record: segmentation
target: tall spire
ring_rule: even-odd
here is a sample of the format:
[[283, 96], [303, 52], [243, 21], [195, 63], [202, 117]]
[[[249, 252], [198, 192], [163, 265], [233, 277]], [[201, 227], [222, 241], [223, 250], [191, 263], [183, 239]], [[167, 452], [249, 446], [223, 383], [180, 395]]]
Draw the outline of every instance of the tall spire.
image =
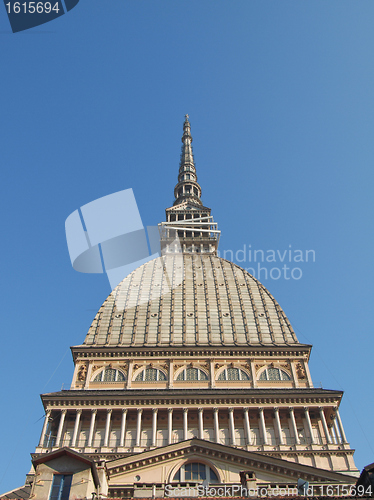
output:
[[166, 209], [166, 221], [159, 224], [161, 239], [161, 253], [203, 253], [216, 255], [219, 240], [220, 232], [211, 215], [211, 209], [204, 206], [201, 201], [201, 188], [197, 181], [197, 177], [192, 148], [192, 138], [190, 128], [189, 116], [185, 114], [185, 120], [183, 125], [182, 148], [177, 185], [174, 190], [175, 200], [173, 206]]
[[183, 126], [182, 147], [178, 179], [178, 183], [175, 187], [174, 192], [175, 200], [174, 205], [178, 205], [183, 201], [189, 200], [195, 204], [202, 205], [200, 198], [201, 196], [201, 188], [197, 181], [196, 169], [195, 166], [192, 145], [191, 127], [188, 114], [186, 114]]

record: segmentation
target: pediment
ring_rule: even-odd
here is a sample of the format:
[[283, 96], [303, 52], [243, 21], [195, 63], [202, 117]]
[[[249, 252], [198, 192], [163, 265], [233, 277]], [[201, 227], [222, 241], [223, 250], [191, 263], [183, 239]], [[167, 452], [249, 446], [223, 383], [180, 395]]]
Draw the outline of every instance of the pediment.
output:
[[52, 461], [61, 457], [66, 457], [70, 460], [75, 460], [79, 462], [82, 462], [90, 467], [95, 464], [95, 461], [86, 455], [78, 452], [68, 447], [63, 447], [48, 453], [40, 454], [36, 455], [34, 453], [32, 461], [34, 466]]
[[68, 447], [63, 447], [49, 453], [37, 454], [33, 454], [32, 464], [37, 472], [39, 466], [46, 464], [59, 473], [63, 473], [67, 470], [73, 470], [78, 471], [84, 469], [90, 469], [91, 471], [93, 480], [96, 486], [100, 485], [100, 482], [95, 460], [84, 454], [78, 452]]
[[[354, 483], [356, 479], [351, 476], [309, 466], [263, 454], [235, 448], [195, 438], [190, 440], [169, 445], [111, 461], [106, 464], [111, 484], [119, 483], [124, 484], [136, 474], [141, 476], [144, 471], [144, 478], [152, 476], [156, 480], [157, 475], [164, 476], [164, 480], [168, 481], [183, 462], [194, 460], [203, 461], [218, 471], [222, 482], [234, 482], [239, 480], [239, 472], [244, 470], [254, 472], [259, 481], [272, 482], [296, 483], [299, 478], [309, 482], [315, 482]], [[164, 472], [160, 473], [162, 467]]]

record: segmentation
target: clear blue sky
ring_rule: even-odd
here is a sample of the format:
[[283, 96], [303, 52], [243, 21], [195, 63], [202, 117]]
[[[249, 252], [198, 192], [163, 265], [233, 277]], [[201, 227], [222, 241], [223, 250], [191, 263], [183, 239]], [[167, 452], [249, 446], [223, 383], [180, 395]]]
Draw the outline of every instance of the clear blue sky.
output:
[[314, 249], [316, 262], [301, 263], [301, 280], [262, 280], [283, 307], [301, 342], [314, 344], [310, 366], [315, 385], [345, 391], [340, 413], [359, 468], [374, 461], [372, 438], [373, 287], [374, 31], [374, 3], [370, 0], [353, 1], [197, 0], [186, 2], [171, 0], [81, 0], [76, 9], [49, 24], [18, 34], [11, 33], [5, 10], [0, 9], [0, 130], [2, 259], [1, 294], [2, 375], [1, 448], [1, 493], [23, 484], [41, 430], [43, 410], [38, 394], [69, 387], [74, 367], [68, 347], [82, 343], [93, 317], [110, 290], [106, 276], [77, 274], [71, 267], [65, 240], [64, 221], [79, 206], [105, 195], [132, 187], [145, 225], [153, 225], [164, 219], [164, 208], [172, 204], [178, 168], [184, 113], [190, 113], [196, 163], [205, 205], [210, 206], [222, 232], [220, 248], [238, 250], [249, 244], [254, 249]]

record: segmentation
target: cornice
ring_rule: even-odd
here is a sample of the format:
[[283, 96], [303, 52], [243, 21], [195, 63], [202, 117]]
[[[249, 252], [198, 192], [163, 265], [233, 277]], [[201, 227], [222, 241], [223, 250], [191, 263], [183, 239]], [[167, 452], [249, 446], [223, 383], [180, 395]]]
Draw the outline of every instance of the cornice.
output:
[[281, 451], [283, 450], [275, 451], [262, 451], [257, 453], [267, 456], [271, 456], [277, 458], [286, 457], [305, 456], [314, 457], [319, 456], [317, 457], [340, 456], [353, 455], [356, 449], [339, 449], [335, 448], [330, 450], [318, 449], [313, 450], [305, 449], [299, 450]]
[[312, 405], [339, 405], [343, 392], [322, 389], [222, 389], [204, 389], [196, 390], [190, 389], [180, 390], [160, 389], [146, 390], [70, 390], [51, 393], [41, 395], [44, 406], [50, 408], [56, 407], [88, 408], [92, 407], [113, 408], [120, 408], [124, 406], [136, 408], [140, 406], [145, 407], [173, 407], [173, 408], [189, 406], [220, 406], [224, 408], [228, 406], [239, 407], [246, 406], [257, 408], [260, 404], [272, 408], [277, 405], [291, 406]]
[[[133, 453], [113, 452], [107, 453], [103, 452], [105, 453], [84, 453], [83, 455], [89, 459], [97, 461], [98, 457], [100, 457], [100, 460], [111, 461], [134, 455]], [[44, 453], [30, 453], [32, 460], [36, 459], [46, 454]]]
[[257, 357], [291, 357], [309, 357], [312, 346], [307, 344], [296, 344], [279, 346], [273, 345], [263, 346], [240, 346], [240, 348], [235, 346], [209, 346], [203, 347], [191, 346], [185, 347], [181, 346], [177, 347], [170, 346], [149, 348], [143, 347], [132, 348], [119, 345], [114, 347], [112, 346], [99, 346], [101, 347], [83, 345], [71, 347], [72, 354], [75, 361], [78, 358], [118, 358], [161, 357], [165, 358], [186, 357], [206, 357], [229, 358], [236, 357], [240, 358]]

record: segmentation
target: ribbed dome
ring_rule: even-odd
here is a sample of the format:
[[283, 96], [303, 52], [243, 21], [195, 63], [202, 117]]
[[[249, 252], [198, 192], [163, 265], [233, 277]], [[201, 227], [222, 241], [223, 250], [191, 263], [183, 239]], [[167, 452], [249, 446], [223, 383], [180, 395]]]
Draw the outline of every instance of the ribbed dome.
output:
[[266, 288], [242, 268], [230, 262], [213, 255], [185, 254], [174, 254], [152, 260], [136, 269], [117, 286], [104, 302], [93, 321], [85, 340], [84, 345], [111, 346], [215, 346], [282, 345], [299, 343], [284, 312]]

